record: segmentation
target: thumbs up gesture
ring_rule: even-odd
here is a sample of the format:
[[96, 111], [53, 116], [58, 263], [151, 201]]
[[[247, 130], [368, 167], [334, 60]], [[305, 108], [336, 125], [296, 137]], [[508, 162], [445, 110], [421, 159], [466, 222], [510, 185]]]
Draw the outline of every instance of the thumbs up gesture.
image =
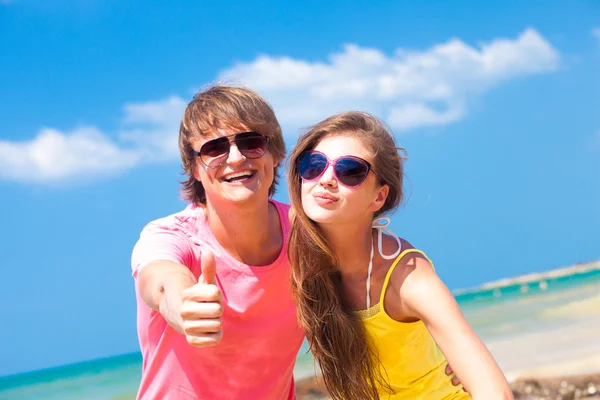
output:
[[201, 274], [197, 284], [183, 291], [182, 296], [182, 303], [180, 311], [183, 322], [183, 329], [187, 340], [190, 345], [198, 347], [211, 346], [219, 343], [222, 335], [221, 326], [221, 316], [223, 312], [222, 299], [222, 293], [216, 282], [216, 266], [214, 256], [210, 250], [202, 251], [201, 260]]

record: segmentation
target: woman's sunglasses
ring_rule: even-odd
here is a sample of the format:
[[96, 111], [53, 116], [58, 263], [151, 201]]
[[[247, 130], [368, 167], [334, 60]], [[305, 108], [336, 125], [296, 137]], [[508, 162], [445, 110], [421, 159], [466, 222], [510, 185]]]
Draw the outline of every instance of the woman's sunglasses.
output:
[[239, 133], [220, 137], [209, 141], [203, 144], [199, 152], [194, 151], [195, 155], [200, 157], [203, 164], [210, 168], [216, 168], [222, 166], [228, 158], [232, 140], [240, 152], [243, 156], [249, 159], [256, 159], [262, 157], [267, 149], [268, 137], [256, 132], [243, 132]]
[[333, 165], [334, 174], [338, 182], [348, 187], [355, 187], [363, 183], [367, 177], [370, 171], [373, 171], [370, 163], [361, 158], [352, 156], [343, 156], [333, 160], [328, 159], [323, 153], [314, 150], [305, 152], [300, 156], [297, 162], [297, 168], [300, 175], [303, 180], [310, 181], [318, 179], [325, 172], [329, 165]]

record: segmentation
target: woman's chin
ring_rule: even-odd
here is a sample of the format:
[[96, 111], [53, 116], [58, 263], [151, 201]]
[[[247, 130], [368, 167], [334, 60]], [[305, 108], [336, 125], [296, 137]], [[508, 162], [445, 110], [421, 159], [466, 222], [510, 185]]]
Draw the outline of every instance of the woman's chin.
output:
[[311, 207], [311, 209], [305, 211], [308, 218], [318, 224], [327, 224], [335, 222], [338, 213], [334, 211], [324, 209], [317, 207]]

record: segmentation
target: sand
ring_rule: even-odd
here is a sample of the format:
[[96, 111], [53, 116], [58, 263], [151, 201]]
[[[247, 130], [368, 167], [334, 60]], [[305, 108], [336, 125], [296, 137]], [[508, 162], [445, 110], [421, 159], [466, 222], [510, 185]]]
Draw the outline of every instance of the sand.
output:
[[[510, 384], [516, 400], [563, 400], [584, 399], [588, 400], [595, 399], [600, 400], [600, 372], [594, 374], [576, 375], [548, 378], [519, 378]], [[306, 378], [297, 382], [297, 396], [298, 400], [309, 400], [328, 399], [324, 386], [320, 377], [314, 377], [312, 378]]]

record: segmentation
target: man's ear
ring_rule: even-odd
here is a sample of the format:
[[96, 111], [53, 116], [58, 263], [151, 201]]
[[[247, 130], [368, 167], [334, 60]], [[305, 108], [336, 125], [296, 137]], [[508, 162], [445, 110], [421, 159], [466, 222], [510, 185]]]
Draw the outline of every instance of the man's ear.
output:
[[200, 168], [196, 159], [193, 162], [192, 168], [192, 172], [193, 176], [196, 180], [200, 182], [201, 181], [200, 176]]

